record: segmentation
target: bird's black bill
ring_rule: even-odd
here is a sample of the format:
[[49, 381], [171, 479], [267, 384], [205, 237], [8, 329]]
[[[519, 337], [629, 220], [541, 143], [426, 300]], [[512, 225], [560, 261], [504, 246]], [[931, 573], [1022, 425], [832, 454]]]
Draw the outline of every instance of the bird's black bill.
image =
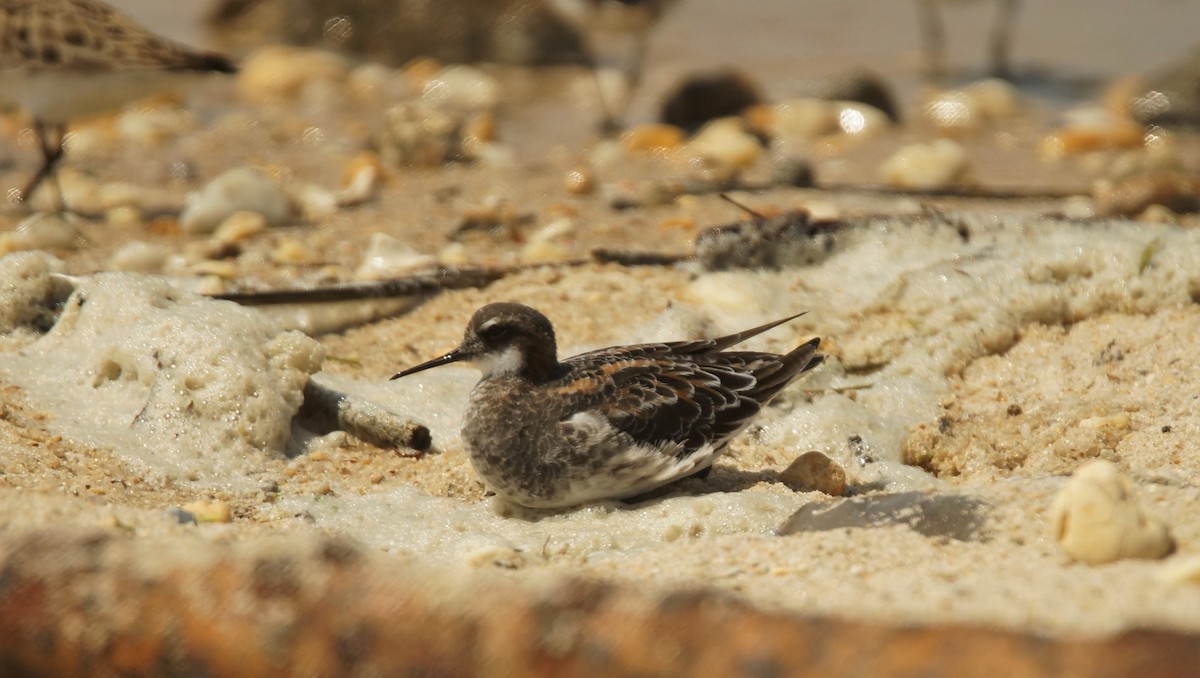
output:
[[392, 380], [407, 376], [422, 371], [443, 365], [463, 360], [463, 356], [457, 349], [446, 354], [415, 366], [402, 371], [391, 377]]

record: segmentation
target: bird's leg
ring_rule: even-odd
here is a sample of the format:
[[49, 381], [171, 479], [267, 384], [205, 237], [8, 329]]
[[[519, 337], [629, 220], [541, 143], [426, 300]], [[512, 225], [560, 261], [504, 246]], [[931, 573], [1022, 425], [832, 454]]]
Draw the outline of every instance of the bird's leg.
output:
[[945, 77], [945, 39], [944, 26], [936, 4], [936, 0], [919, 0], [917, 9], [922, 41], [922, 46], [925, 76], [931, 80], [939, 81]]
[[599, 106], [601, 111], [601, 117], [599, 125], [599, 132], [604, 137], [613, 137], [621, 131], [622, 126], [618, 116], [614, 115], [609, 108], [599, 66], [593, 57], [589, 66], [595, 83]]
[[35, 121], [33, 127], [37, 135], [43, 158], [43, 163], [31, 179], [21, 191], [21, 201], [28, 203], [34, 190], [48, 177], [53, 183], [58, 196], [58, 211], [65, 211], [62, 191], [55, 173], [56, 166], [63, 156], [63, 144], [65, 132], [65, 124], [45, 124], [39, 121]]
[[1008, 79], [1011, 74], [1009, 63], [1009, 54], [1012, 32], [1019, 3], [1019, 0], [1000, 0], [991, 36], [991, 70], [993, 76]]
[[[600, 131], [604, 136], [611, 136], [621, 131], [629, 104], [641, 81], [643, 66], [649, 43], [649, 30], [640, 30], [630, 35], [593, 35], [589, 58], [602, 112]], [[616, 93], [618, 100], [614, 101], [607, 95], [601, 75], [601, 64], [606, 64], [617, 69], [622, 79], [622, 91]], [[598, 53], [605, 54], [602, 60]], [[596, 46], [603, 41], [602, 47]]]

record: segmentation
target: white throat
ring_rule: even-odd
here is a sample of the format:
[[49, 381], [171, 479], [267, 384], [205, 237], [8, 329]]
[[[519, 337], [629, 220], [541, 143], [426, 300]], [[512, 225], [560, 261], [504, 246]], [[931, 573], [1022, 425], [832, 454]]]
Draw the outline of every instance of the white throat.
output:
[[482, 356], [472, 362], [482, 372], [482, 378], [487, 378], [494, 375], [509, 375], [518, 373], [523, 367], [523, 356], [517, 345], [510, 345], [500, 352]]

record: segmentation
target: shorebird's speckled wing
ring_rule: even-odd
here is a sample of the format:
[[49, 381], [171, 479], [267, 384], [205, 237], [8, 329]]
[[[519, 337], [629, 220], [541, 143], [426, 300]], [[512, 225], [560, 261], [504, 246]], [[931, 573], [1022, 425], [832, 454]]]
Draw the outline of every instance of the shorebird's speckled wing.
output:
[[750, 421], [770, 399], [803, 372], [819, 365], [824, 357], [815, 353], [820, 339], [815, 339], [784, 355], [750, 352], [718, 352], [792, 318], [719, 339], [619, 347], [581, 354], [563, 361], [571, 370], [552, 388], [574, 405], [574, 412], [563, 412], [562, 421], [579, 411], [594, 410], [606, 416], [612, 425], [640, 443], [658, 446], [682, 445], [678, 456], [685, 457], [710, 444], [718, 450]]
[[146, 69], [232, 72], [233, 65], [223, 56], [192, 50], [155, 35], [107, 5], [89, 0], [0, 0], [0, 67], [36, 72], [44, 70], [65, 70], [78, 72]]

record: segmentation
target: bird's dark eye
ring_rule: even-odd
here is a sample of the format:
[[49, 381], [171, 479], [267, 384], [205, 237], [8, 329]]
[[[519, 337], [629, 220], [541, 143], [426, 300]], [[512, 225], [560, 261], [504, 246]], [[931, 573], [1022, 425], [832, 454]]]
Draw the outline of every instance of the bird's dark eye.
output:
[[495, 323], [481, 327], [477, 334], [486, 342], [493, 343], [501, 341], [511, 334], [511, 327], [502, 323]]

